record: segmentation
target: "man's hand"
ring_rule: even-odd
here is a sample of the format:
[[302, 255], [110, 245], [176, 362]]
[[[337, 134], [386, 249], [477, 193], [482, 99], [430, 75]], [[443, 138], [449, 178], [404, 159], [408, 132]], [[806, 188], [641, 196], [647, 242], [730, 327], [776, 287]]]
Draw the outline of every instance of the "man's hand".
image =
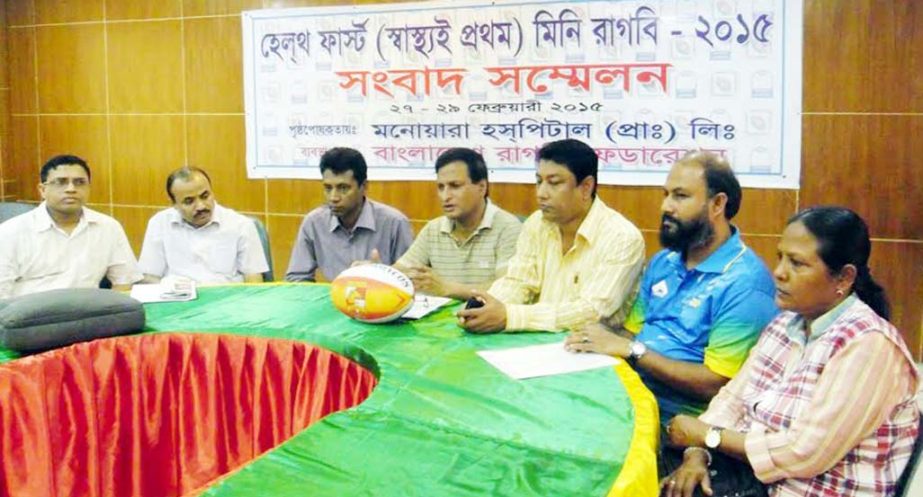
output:
[[701, 451], [696, 450], [687, 453], [682, 464], [673, 473], [661, 480], [661, 497], [692, 497], [697, 486], [701, 486], [703, 494], [707, 496], [713, 496], [706, 456]]
[[429, 266], [403, 266], [395, 265], [395, 267], [405, 273], [413, 282], [415, 290], [419, 292], [427, 295], [452, 298], [460, 300], [466, 300], [472, 297], [476, 291], [483, 289], [490, 285], [467, 285], [447, 280], [441, 277]]
[[565, 348], [572, 352], [594, 352], [621, 358], [627, 358], [630, 354], [630, 340], [610, 330], [602, 324], [596, 323], [571, 332], [565, 340]]
[[448, 286], [444, 280], [434, 273], [431, 268], [424, 266], [410, 266], [403, 272], [412, 280], [415, 290], [428, 295], [437, 296], [447, 296], [449, 292]]
[[473, 297], [485, 304], [482, 307], [474, 309], [462, 309], [456, 315], [458, 319], [458, 324], [469, 332], [478, 333], [488, 333], [502, 331], [506, 328], [506, 309], [504, 304], [486, 292], [478, 291], [472, 291]]
[[350, 267], [354, 267], [362, 265], [373, 264], [381, 264], [381, 258], [378, 249], [372, 249], [369, 259], [365, 260], [359, 260], [353, 261]]

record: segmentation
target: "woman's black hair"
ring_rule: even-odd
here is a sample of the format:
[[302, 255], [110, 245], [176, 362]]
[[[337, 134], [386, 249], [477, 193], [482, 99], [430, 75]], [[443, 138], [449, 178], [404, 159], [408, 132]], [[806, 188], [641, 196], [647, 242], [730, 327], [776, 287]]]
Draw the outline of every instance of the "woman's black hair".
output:
[[800, 221], [817, 240], [819, 248], [818, 254], [832, 274], [839, 274], [844, 266], [848, 264], [855, 266], [857, 273], [853, 289], [859, 298], [868, 305], [880, 316], [886, 319], [890, 319], [890, 306], [884, 290], [871, 276], [868, 266], [871, 246], [867, 225], [859, 215], [847, 208], [832, 206], [819, 206], [802, 210], [789, 219], [787, 225]]

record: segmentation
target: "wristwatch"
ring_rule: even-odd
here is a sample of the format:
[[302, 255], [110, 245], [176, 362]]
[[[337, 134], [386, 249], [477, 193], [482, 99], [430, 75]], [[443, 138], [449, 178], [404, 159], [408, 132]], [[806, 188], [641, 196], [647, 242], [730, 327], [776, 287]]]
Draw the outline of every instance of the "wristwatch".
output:
[[708, 429], [704, 439], [704, 443], [706, 447], [713, 450], [718, 448], [721, 443], [722, 438], [722, 434], [723, 428], [715, 426], [710, 426]]
[[647, 347], [644, 343], [637, 340], [635, 340], [630, 343], [628, 359], [629, 363], [634, 364], [638, 361], [645, 355], [647, 351]]

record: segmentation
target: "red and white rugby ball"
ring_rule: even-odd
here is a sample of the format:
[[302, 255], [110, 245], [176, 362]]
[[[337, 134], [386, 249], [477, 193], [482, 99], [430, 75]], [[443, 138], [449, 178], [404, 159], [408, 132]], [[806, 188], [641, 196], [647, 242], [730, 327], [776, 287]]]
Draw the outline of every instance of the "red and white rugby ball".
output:
[[394, 320], [400, 317], [414, 304], [414, 288], [411, 279], [398, 270], [384, 264], [366, 264], [349, 268], [338, 275], [331, 284], [331, 298], [335, 307], [346, 315], [357, 320], [370, 323], [382, 323]]

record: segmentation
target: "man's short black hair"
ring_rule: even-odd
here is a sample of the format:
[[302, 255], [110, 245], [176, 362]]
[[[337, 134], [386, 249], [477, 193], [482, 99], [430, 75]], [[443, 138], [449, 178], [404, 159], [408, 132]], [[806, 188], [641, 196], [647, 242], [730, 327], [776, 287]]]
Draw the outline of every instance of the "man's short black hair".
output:
[[592, 176], [594, 180], [592, 196], [595, 197], [598, 180], [598, 156], [592, 147], [581, 141], [573, 139], [566, 139], [547, 143], [538, 151], [538, 160], [548, 160], [567, 167], [574, 175], [578, 185], [588, 176]]
[[361, 153], [357, 150], [351, 148], [341, 147], [336, 147], [326, 151], [321, 158], [320, 163], [320, 168], [322, 175], [325, 170], [330, 170], [335, 174], [339, 175], [351, 170], [357, 182], [360, 186], [367, 180], [367, 165]]
[[477, 183], [483, 180], [488, 183], [488, 187], [485, 193], [485, 198], [488, 196], [489, 190], [488, 170], [483, 155], [474, 150], [467, 148], [452, 148], [442, 153], [437, 159], [435, 165], [435, 171], [438, 173], [440, 169], [453, 162], [460, 161], [466, 164], [469, 177], [472, 183]]
[[742, 200], [742, 189], [731, 166], [725, 158], [714, 153], [700, 150], [687, 152], [678, 162], [685, 163], [690, 163], [700, 166], [703, 170], [703, 175], [707, 188], [708, 198], [712, 198], [719, 193], [724, 193], [727, 198], [724, 215], [727, 220], [731, 220], [738, 213]]
[[83, 168], [87, 175], [88, 180], [91, 179], [91, 173], [86, 161], [79, 157], [74, 155], [57, 155], [48, 160], [42, 167], [40, 173], [40, 182], [45, 183], [50, 172], [55, 169], [61, 166], [68, 166], [77, 165]]
[[202, 174], [211, 186], [210, 176], [203, 169], [193, 166], [185, 166], [171, 172], [166, 181], [166, 190], [172, 202], [176, 204], [176, 200], [172, 192], [172, 184], [178, 179], [185, 181], [189, 180], [194, 174]]

